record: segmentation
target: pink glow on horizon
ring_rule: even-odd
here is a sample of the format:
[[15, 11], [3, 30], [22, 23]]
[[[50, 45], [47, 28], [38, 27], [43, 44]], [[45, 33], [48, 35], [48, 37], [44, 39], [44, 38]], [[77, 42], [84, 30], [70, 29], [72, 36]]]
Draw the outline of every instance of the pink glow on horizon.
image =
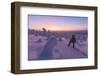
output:
[[[49, 23], [39, 24], [40, 23], [31, 25], [31, 27], [29, 27], [29, 29], [42, 30], [42, 28], [46, 28], [47, 30], [56, 31], [74, 31], [83, 30], [87, 30], [87, 26], [82, 26], [84, 25], [78, 26], [71, 26], [67, 24], [67, 27], [66, 25], [62, 25], [58, 23], [59, 24], [53, 23], [51, 23], [47, 22]], [[75, 24], [74, 23], [74, 25], [75, 25]]]

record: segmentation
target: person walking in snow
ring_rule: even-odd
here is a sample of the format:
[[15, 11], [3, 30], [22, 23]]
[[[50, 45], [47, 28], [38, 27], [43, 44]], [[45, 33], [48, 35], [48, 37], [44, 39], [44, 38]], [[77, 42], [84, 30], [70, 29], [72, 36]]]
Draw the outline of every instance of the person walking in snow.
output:
[[71, 43], [72, 45], [73, 43], [73, 49], [75, 47], [76, 39], [75, 35], [72, 35], [72, 36], [68, 44], [69, 47]]

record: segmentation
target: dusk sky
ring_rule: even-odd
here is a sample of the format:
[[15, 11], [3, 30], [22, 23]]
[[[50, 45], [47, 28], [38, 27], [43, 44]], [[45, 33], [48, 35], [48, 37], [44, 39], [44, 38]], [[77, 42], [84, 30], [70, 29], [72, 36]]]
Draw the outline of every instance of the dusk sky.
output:
[[29, 29], [42, 30], [42, 28], [46, 28], [47, 30], [56, 31], [72, 31], [83, 30], [87, 30], [88, 26], [88, 18], [86, 17], [78, 17], [64, 16], [49, 16], [35, 15], [29, 15], [28, 18]]

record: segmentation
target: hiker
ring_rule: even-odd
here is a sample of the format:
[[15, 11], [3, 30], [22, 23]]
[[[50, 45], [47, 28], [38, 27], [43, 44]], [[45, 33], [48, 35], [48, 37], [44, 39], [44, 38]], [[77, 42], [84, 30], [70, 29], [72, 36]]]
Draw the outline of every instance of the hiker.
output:
[[72, 36], [68, 44], [69, 47], [72, 42], [73, 45], [73, 49], [75, 47], [76, 39], [75, 35], [72, 35]]

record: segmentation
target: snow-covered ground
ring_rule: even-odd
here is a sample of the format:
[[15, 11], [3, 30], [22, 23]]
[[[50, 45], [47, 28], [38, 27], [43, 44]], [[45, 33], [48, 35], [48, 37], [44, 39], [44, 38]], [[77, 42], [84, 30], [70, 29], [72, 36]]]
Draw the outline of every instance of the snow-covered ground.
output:
[[[86, 58], [88, 57], [87, 53], [88, 55], [88, 50], [87, 41], [83, 41], [77, 40], [77, 44], [76, 42], [75, 47], [74, 49], [72, 46], [68, 46], [69, 39], [65, 39], [63, 36], [62, 41], [59, 41], [56, 37], [57, 41], [57, 44], [54, 40], [53, 42], [53, 39], [50, 41], [44, 36], [39, 36], [41, 35], [37, 36], [33, 35], [35, 34], [29, 34], [28, 45], [28, 60], [41, 60], [45, 59], [43, 60], [48, 59], [69, 59], [82, 58]], [[48, 40], [49, 42], [50, 43], [48, 44]], [[55, 45], [51, 46], [53, 44]], [[43, 55], [43, 59], [42, 57]], [[50, 47], [49, 45], [50, 44]], [[52, 47], [54, 48], [51, 48]]]

